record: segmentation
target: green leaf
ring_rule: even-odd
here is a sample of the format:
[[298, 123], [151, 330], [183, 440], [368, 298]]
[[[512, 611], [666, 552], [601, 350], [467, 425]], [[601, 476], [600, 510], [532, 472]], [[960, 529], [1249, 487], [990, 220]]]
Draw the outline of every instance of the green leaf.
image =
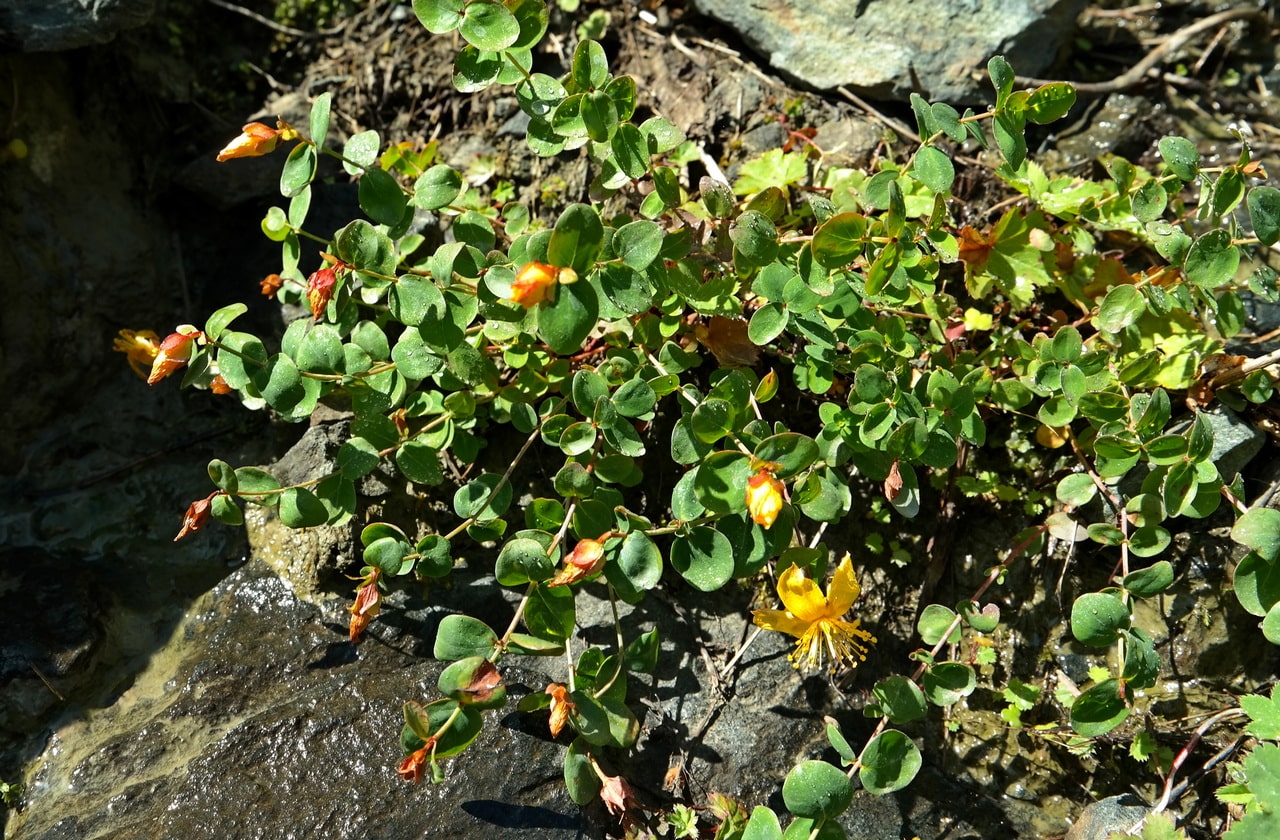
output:
[[996, 92], [996, 105], [997, 109], [1003, 106], [1005, 99], [1009, 96], [1015, 82], [1015, 75], [1013, 69], [1004, 57], [997, 55], [990, 59], [987, 67], [989, 76]]
[[207, 471], [211, 480], [217, 488], [232, 494], [236, 493], [238, 489], [238, 480], [234, 468], [228, 463], [217, 458], [208, 463]]
[[457, 90], [464, 93], [474, 93], [482, 91], [499, 81], [505, 65], [505, 58], [499, 53], [479, 49], [471, 45], [467, 45], [460, 50], [455, 58], [452, 82]]
[[461, 192], [463, 182], [460, 174], [449, 166], [442, 164], [437, 164], [426, 170], [415, 182], [412, 202], [415, 207], [425, 210], [434, 210], [439, 209], [453, 202]]
[[925, 696], [914, 682], [906, 677], [896, 675], [885, 678], [874, 685], [872, 692], [881, 715], [888, 716], [891, 723], [899, 725], [925, 717], [927, 710]]
[[1134, 192], [1131, 198], [1131, 209], [1135, 218], [1143, 224], [1154, 221], [1162, 215], [1167, 204], [1168, 195], [1163, 186], [1158, 180], [1153, 179], [1146, 182]]
[[1148, 222], [1145, 228], [1146, 232], [1158, 254], [1174, 265], [1181, 265], [1185, 260], [1188, 251], [1192, 243], [1192, 238], [1180, 228], [1161, 221]]
[[445, 34], [458, 28], [462, 21], [465, 0], [413, 0], [413, 10], [422, 24], [428, 31], [434, 34]]
[[210, 510], [212, 517], [221, 523], [235, 527], [243, 525], [243, 513], [230, 495], [215, 495], [212, 500]]
[[610, 146], [619, 169], [632, 180], [638, 180], [648, 172], [649, 158], [646, 138], [637, 127], [629, 123], [624, 123], [618, 126], [611, 139]]
[[1249, 548], [1263, 559], [1270, 562], [1280, 559], [1280, 510], [1272, 508], [1253, 508], [1238, 518], [1231, 531], [1231, 538], [1236, 542]]
[[291, 151], [282, 170], [280, 182], [280, 191], [284, 197], [291, 197], [300, 193], [310, 185], [314, 178], [317, 170], [318, 162], [316, 150], [311, 144], [299, 143]]
[[282, 523], [291, 528], [300, 528], [313, 527], [325, 524], [329, 518], [329, 512], [312, 491], [302, 488], [287, 488], [280, 494], [279, 515]]
[[299, 344], [295, 355], [297, 368], [302, 371], [320, 373], [338, 373], [344, 366], [344, 352], [338, 331], [328, 324], [315, 323], [309, 325]]
[[566, 788], [574, 803], [584, 807], [597, 797], [602, 784], [592, 764], [590, 747], [587, 741], [581, 736], [573, 741], [566, 753], [564, 761], [564, 776]]
[[489, 660], [481, 655], [456, 661], [444, 669], [438, 678], [438, 688], [442, 694], [456, 701], [462, 706], [478, 710], [501, 708], [506, 702], [506, 687], [500, 683], [489, 688], [475, 688], [477, 681], [487, 681], [497, 674], [497, 670]]
[[395, 463], [404, 476], [414, 483], [427, 486], [433, 486], [443, 483], [444, 477], [437, 450], [419, 441], [411, 440], [404, 442], [395, 455]]
[[1265, 616], [1275, 604], [1280, 602], [1280, 562], [1267, 559], [1256, 552], [1250, 552], [1238, 563], [1234, 579], [1234, 586], [1237, 598], [1246, 611], [1257, 616]]
[[365, 565], [379, 568], [387, 575], [399, 575], [404, 559], [411, 552], [411, 546], [402, 537], [392, 536], [387, 536], [375, 540], [364, 547], [363, 554], [363, 561]]
[[748, 327], [748, 337], [752, 343], [762, 347], [769, 344], [786, 330], [789, 320], [788, 310], [784, 304], [779, 302], [771, 302], [757, 309], [752, 315]]
[[369, 217], [380, 224], [391, 226], [398, 224], [404, 215], [407, 202], [406, 196], [393, 176], [381, 169], [373, 168], [365, 171], [364, 175], [360, 177], [358, 191], [360, 207]]
[[266, 506], [273, 506], [278, 504], [280, 500], [279, 490], [281, 485], [276, 479], [264, 470], [254, 467], [242, 467], [235, 470], [238, 497], [247, 501]]
[[554, 301], [543, 306], [538, 312], [538, 325], [539, 333], [553, 351], [559, 355], [572, 355], [578, 352], [586, 338], [596, 326], [599, 318], [599, 301], [589, 282], [577, 282], [566, 286], [562, 284], [559, 288]]
[[433, 534], [425, 537], [417, 543], [416, 550], [420, 557], [417, 563], [415, 571], [419, 577], [434, 578], [445, 577], [452, 571], [453, 565], [450, 542], [443, 536]]
[[865, 790], [876, 795], [883, 795], [905, 788], [914, 778], [923, 764], [919, 750], [907, 736], [896, 730], [889, 729], [872, 739], [863, 752], [863, 766], [859, 773], [859, 778]]
[[555, 570], [555, 559], [548, 554], [546, 546], [534, 539], [517, 537], [509, 540], [503, 545], [495, 564], [495, 576], [499, 584], [506, 586], [519, 586], [534, 581], [542, 581], [551, 577]]
[[512, 499], [513, 492], [509, 482], [503, 482], [499, 488], [500, 476], [494, 473], [484, 473], [457, 490], [453, 499], [455, 514], [462, 518], [474, 518], [481, 521], [499, 517], [507, 510]]
[[790, 771], [784, 781], [782, 793], [784, 802], [790, 812], [799, 817], [834, 819], [848, 808], [852, 800], [852, 785], [842, 770], [824, 761], [811, 760], [803, 762]]
[[951, 159], [943, 152], [932, 146], [923, 146], [917, 152], [912, 168], [912, 173], [916, 179], [932, 192], [942, 195], [948, 195], [955, 178], [955, 170]]
[[560, 215], [552, 232], [547, 248], [547, 261], [554, 266], [573, 268], [580, 277], [584, 277], [592, 267], [603, 245], [604, 231], [599, 215], [593, 207], [583, 204], [571, 204]]
[[813, 257], [821, 266], [830, 269], [838, 269], [851, 262], [862, 254], [865, 244], [867, 225], [866, 217], [857, 213], [847, 212], [832, 216], [820, 225], [815, 231], [811, 245]]
[[1113, 594], [1104, 592], [1082, 594], [1072, 606], [1071, 627], [1073, 636], [1082, 643], [1095, 647], [1108, 647], [1118, 639], [1120, 633], [1129, 627], [1130, 623], [1129, 609], [1120, 598]]
[[663, 568], [663, 559], [660, 551], [652, 539], [640, 531], [631, 531], [624, 540], [615, 561], [606, 565], [606, 577], [612, 582], [619, 576], [625, 580], [627, 586], [637, 592], [646, 591], [653, 588], [660, 580]]
[[1062, 504], [1078, 507], [1087, 503], [1097, 494], [1097, 486], [1089, 475], [1082, 473], [1066, 475], [1058, 484], [1056, 490], [1056, 497]]
[[646, 220], [638, 220], [619, 227], [613, 236], [613, 249], [617, 258], [632, 268], [642, 271], [649, 267], [659, 255], [664, 236], [661, 226], [654, 222]]
[[1076, 101], [1076, 92], [1073, 86], [1065, 82], [1056, 82], [1041, 86], [1031, 93], [1026, 102], [1025, 111], [1026, 119], [1037, 124], [1046, 124], [1066, 116]]
[[644, 418], [651, 415], [657, 403], [657, 396], [652, 386], [642, 378], [636, 378], [627, 381], [613, 394], [612, 401], [619, 415], [629, 418]]
[[793, 432], [785, 432], [765, 438], [755, 447], [754, 458], [759, 461], [774, 465], [772, 470], [777, 478], [784, 479], [789, 478], [808, 468], [817, 460], [819, 453], [817, 443], [808, 436]]
[[363, 171], [373, 168], [377, 162], [380, 145], [380, 137], [376, 131], [370, 130], [352, 135], [345, 143], [343, 153], [343, 166], [347, 173], [353, 176], [360, 176]]
[[378, 449], [366, 439], [357, 436], [344, 441], [339, 448], [337, 456], [337, 463], [342, 474], [345, 478], [352, 479], [359, 478], [373, 471], [382, 460]]
[[238, 317], [248, 311], [248, 306], [243, 303], [234, 303], [219, 309], [209, 316], [206, 322], [204, 332], [206, 337], [211, 341], [215, 341], [219, 339], [229, 324]]
[[739, 216], [730, 231], [730, 236], [735, 245], [735, 254], [741, 254], [752, 266], [762, 266], [768, 264], [778, 255], [778, 232], [772, 221], [764, 214], [750, 209]]
[[739, 840], [783, 840], [783, 835], [777, 815], [769, 808], [763, 805], [755, 807]]
[[588, 136], [597, 143], [608, 143], [618, 128], [619, 117], [616, 107], [611, 97], [603, 91], [597, 90], [584, 94], [581, 105], [581, 114]]
[[1097, 737], [1105, 734], [1121, 724], [1127, 717], [1130, 710], [1120, 693], [1121, 689], [1120, 683], [1114, 679], [1108, 679], [1090, 688], [1079, 695], [1072, 704], [1071, 713], [1071, 726], [1079, 736], [1088, 738]]
[[690, 417], [690, 428], [698, 440], [711, 445], [734, 430], [734, 407], [726, 400], [711, 396], [697, 406]]
[[695, 526], [685, 535], [677, 536], [672, 545], [670, 559], [672, 566], [695, 588], [705, 592], [716, 591], [731, 579], [734, 567], [732, 546], [727, 538], [719, 532], [706, 526]]
[[568, 586], [551, 587], [540, 584], [532, 587], [524, 616], [524, 620], [531, 633], [538, 637], [561, 640], [566, 639], [572, 634], [575, 623], [575, 604], [573, 592]]
[[1269, 697], [1251, 694], [1240, 696], [1240, 704], [1251, 720], [1246, 729], [1252, 736], [1264, 740], [1280, 740], [1280, 687], [1273, 686]]
[[510, 11], [498, 3], [485, 0], [474, 0], [465, 6], [459, 29], [464, 39], [478, 49], [494, 52], [501, 51], [515, 44], [521, 33], [521, 25]]
[[1000, 610], [998, 605], [993, 603], [985, 605], [980, 610], [975, 602], [966, 600], [958, 603], [957, 611], [969, 626], [981, 633], [991, 633], [999, 626]]
[[1239, 266], [1240, 258], [1239, 248], [1232, 243], [1230, 231], [1217, 229], [1208, 232], [1194, 241], [1187, 253], [1184, 268], [1188, 281], [1201, 288], [1215, 288], [1231, 282]]
[[1161, 560], [1150, 567], [1132, 572], [1124, 578], [1121, 585], [1128, 591], [1134, 595], [1143, 598], [1152, 597], [1168, 589], [1174, 581], [1174, 571], [1172, 565], [1167, 561]]
[[438, 627], [432, 655], [438, 660], [445, 661], [459, 660], [472, 656], [488, 656], [498, 644], [498, 635], [485, 624], [477, 619], [464, 615], [456, 614], [444, 617]]
[[956, 617], [956, 613], [950, 609], [940, 604], [929, 604], [923, 610], [917, 623], [917, 629], [926, 645], [932, 646], [938, 644], [946, 636], [949, 643], [957, 643], [960, 638], [960, 630], [958, 624], [947, 637], [947, 632], [951, 627]]
[[1280, 189], [1267, 186], [1259, 186], [1249, 190], [1246, 200], [1246, 204], [1253, 229], [1261, 244], [1268, 247], [1280, 240]]
[[1111, 333], [1117, 333], [1137, 321], [1146, 311], [1146, 301], [1141, 292], [1132, 285], [1124, 284], [1112, 288], [1107, 294], [1100, 305], [1098, 315], [1095, 322], [1100, 330]]
[[1199, 172], [1199, 154], [1194, 143], [1185, 138], [1174, 136], [1166, 136], [1159, 141], [1158, 148], [1159, 152], [1169, 169], [1181, 180], [1185, 182], [1193, 181]]
[[923, 686], [924, 694], [932, 704], [942, 707], [953, 705], [971, 694], [976, 686], [976, 675], [973, 669], [967, 665], [957, 662], [945, 662], [927, 669], [923, 677]]

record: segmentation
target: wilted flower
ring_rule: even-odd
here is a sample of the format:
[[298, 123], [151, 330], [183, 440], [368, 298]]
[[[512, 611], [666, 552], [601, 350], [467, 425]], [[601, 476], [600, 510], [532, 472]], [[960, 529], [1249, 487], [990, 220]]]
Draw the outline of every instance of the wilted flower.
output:
[[436, 738], [429, 738], [423, 746], [406, 757], [397, 768], [397, 773], [405, 780], [416, 784], [421, 781], [430, 758], [436, 744]]
[[235, 158], [241, 158], [263, 156], [273, 151], [281, 140], [289, 140], [298, 138], [298, 133], [282, 121], [278, 121], [278, 129], [259, 122], [255, 122], [244, 125], [241, 134], [230, 142], [217, 156], [217, 161], [222, 162]]
[[183, 525], [180, 531], [174, 539], [175, 542], [199, 530], [210, 520], [212, 499], [220, 495], [226, 495], [225, 491], [219, 490], [212, 493], [206, 498], [192, 502], [185, 513]]
[[262, 295], [269, 298], [274, 298], [276, 294], [283, 284], [283, 280], [279, 274], [273, 273], [266, 276], [260, 283], [260, 290]]
[[767, 529], [772, 527], [783, 507], [783, 499], [784, 485], [768, 469], [763, 469], [748, 478], [746, 492], [746, 503], [748, 511], [753, 521]]
[[859, 620], [846, 621], [842, 619], [861, 592], [853, 572], [850, 557], [847, 553], [839, 564], [825, 595], [800, 567], [792, 565], [778, 577], [777, 590], [785, 610], [753, 610], [754, 623], [765, 629], [787, 633], [798, 638], [795, 649], [789, 658], [797, 668], [804, 666], [815, 668], [828, 659], [832, 670], [838, 665], [854, 666], [865, 658], [868, 644], [874, 644], [876, 639], [860, 627]]
[[560, 269], [544, 263], [531, 262], [524, 265], [517, 274], [511, 288], [511, 300], [526, 308], [531, 308], [541, 303], [549, 301], [553, 298], [555, 289], [563, 273], [573, 274], [572, 269]]
[[158, 352], [153, 361], [151, 371], [147, 381], [150, 386], [185, 366], [190, 359], [194, 349], [193, 343], [203, 338], [203, 333], [191, 325], [180, 325], [175, 332], [166, 337], [161, 344]]
[[553, 738], [558, 736], [567, 722], [570, 714], [575, 709], [575, 705], [569, 698], [569, 692], [564, 684], [554, 683], [549, 683], [544, 692], [551, 696], [549, 726]]
[[603, 783], [600, 793], [601, 798], [609, 812], [620, 818], [624, 818], [628, 811], [635, 809], [638, 804], [632, 788], [626, 780], [620, 776], [610, 776], [604, 775], [602, 779]]
[[308, 279], [306, 292], [308, 303], [314, 319], [319, 320], [323, 315], [328, 304], [332, 299], [335, 291], [337, 280], [337, 270], [343, 267], [343, 263], [338, 263], [333, 266], [320, 269], [312, 273]]
[[571, 553], [565, 557], [565, 566], [546, 584], [551, 587], [565, 585], [582, 580], [597, 572], [603, 567], [605, 560], [603, 542], [599, 539], [584, 539], [579, 542]]
[[360, 579], [362, 584], [356, 589], [356, 597], [353, 605], [348, 609], [351, 614], [349, 630], [349, 637], [352, 642], [358, 642], [363, 632], [379, 612], [382, 596], [378, 584], [382, 572], [379, 568], [371, 567], [366, 576]]
[[122, 328], [113, 342], [113, 350], [126, 354], [129, 365], [140, 378], [147, 380], [149, 370], [160, 351], [161, 341], [158, 335], [150, 330], [135, 331]]

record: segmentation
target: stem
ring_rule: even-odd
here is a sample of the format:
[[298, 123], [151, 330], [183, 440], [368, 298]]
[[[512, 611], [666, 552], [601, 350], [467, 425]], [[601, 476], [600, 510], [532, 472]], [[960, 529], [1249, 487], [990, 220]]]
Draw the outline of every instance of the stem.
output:
[[613, 619], [615, 627], [618, 656], [617, 666], [613, 675], [606, 684], [596, 690], [592, 696], [598, 699], [607, 692], [617, 680], [624, 670], [625, 655], [624, 650], [625, 646], [617, 606], [617, 598], [615, 590], [610, 583], [608, 589]]
[[[518, 453], [512, 463], [485, 497], [484, 501], [480, 507], [480, 511], [484, 510], [495, 495], [500, 490], [509, 482], [510, 477], [531, 446], [541, 433], [541, 424], [528, 437]], [[477, 515], [471, 515], [443, 538], [450, 541], [477, 521]]]

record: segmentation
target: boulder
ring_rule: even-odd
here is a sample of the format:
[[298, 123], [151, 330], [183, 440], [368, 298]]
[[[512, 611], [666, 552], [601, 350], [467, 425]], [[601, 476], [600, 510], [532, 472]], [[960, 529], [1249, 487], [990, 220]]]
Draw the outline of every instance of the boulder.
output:
[[815, 0], [805, 3], [743, 3], [736, 0], [695, 0], [695, 5], [702, 13], [728, 24], [752, 47], [765, 55], [776, 70], [804, 84], [823, 90], [844, 86], [871, 97], [905, 99], [914, 91], [936, 102], [971, 103], [990, 98], [990, 88], [983, 71], [991, 55], [1003, 54], [1019, 74], [1034, 75], [1046, 68], [1074, 29], [1074, 20], [1084, 6], [1083, 0], [943, 0], [925, 4], [904, 0]]
[[0, 49], [28, 52], [46, 52], [72, 49], [111, 41], [118, 31], [139, 26], [149, 20], [155, 9], [155, 0], [96, 0], [90, 3], [83, 0], [42, 0], [38, 2], [23, 0], [7, 0], [0, 3]]

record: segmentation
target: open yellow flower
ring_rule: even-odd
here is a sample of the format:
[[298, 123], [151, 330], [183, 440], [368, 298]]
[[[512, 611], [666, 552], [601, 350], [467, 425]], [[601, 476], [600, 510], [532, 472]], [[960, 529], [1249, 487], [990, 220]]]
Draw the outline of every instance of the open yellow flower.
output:
[[853, 571], [850, 556], [846, 553], [836, 569], [826, 595], [801, 567], [792, 565], [778, 577], [777, 590], [785, 610], [753, 610], [754, 623], [763, 628], [789, 634], [798, 638], [795, 650], [788, 657], [796, 667], [818, 668], [826, 659], [833, 673], [840, 664], [852, 667], [865, 660], [868, 645], [876, 643], [876, 638], [861, 628], [858, 620], [846, 621], [842, 617], [861, 593]]

